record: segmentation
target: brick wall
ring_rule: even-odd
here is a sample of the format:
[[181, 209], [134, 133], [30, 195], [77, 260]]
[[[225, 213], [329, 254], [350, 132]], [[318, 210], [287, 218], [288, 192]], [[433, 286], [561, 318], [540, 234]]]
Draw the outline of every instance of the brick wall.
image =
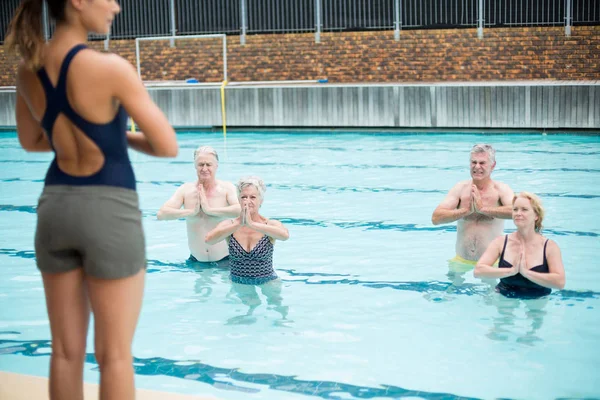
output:
[[[391, 31], [331, 33], [323, 33], [319, 44], [314, 43], [314, 34], [277, 34], [248, 36], [246, 45], [241, 46], [237, 35], [227, 37], [229, 81], [295, 80], [328, 78], [330, 82], [395, 82], [516, 80], [542, 79], [563, 80], [600, 80], [600, 27], [591, 27], [573, 27], [571, 38], [564, 35], [564, 28], [518, 28], [484, 29], [484, 39], [478, 40], [475, 29], [427, 30], [402, 31], [400, 41], [395, 41]], [[202, 82], [219, 82], [222, 78], [222, 49], [220, 39], [177, 39], [175, 48], [169, 48], [169, 41], [141, 42], [142, 76], [144, 80], [179, 80], [195, 78]], [[0, 86], [14, 85], [16, 58], [6, 54], [0, 48]], [[135, 64], [135, 45], [133, 40], [112, 40], [110, 44], [110, 51], [117, 53]], [[103, 50], [103, 42], [93, 42], [92, 46]]]

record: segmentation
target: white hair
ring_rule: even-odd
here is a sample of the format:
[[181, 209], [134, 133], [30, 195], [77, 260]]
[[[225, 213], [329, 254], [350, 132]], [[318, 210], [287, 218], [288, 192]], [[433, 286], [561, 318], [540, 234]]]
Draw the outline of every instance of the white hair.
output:
[[266, 190], [266, 186], [261, 178], [254, 176], [247, 176], [249, 177], [244, 177], [239, 180], [237, 184], [238, 198], [241, 193], [243, 189], [249, 186], [254, 186], [257, 190], [261, 199], [264, 197], [264, 193]]
[[470, 154], [483, 153], [487, 153], [490, 163], [495, 163], [495, 151], [493, 147], [491, 145], [487, 144], [475, 144], [471, 150]]
[[196, 160], [197, 156], [201, 154], [211, 154], [215, 157], [218, 162], [219, 158], [217, 153], [215, 149], [210, 146], [199, 146], [194, 152], [194, 160]]

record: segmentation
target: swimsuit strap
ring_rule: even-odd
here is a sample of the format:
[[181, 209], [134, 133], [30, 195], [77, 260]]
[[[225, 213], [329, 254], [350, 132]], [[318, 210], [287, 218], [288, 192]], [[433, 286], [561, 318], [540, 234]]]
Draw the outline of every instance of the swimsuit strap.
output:
[[505, 259], [504, 258], [505, 251], [507, 243], [508, 235], [505, 235], [505, 239], [504, 244], [500, 257], [501, 260]]

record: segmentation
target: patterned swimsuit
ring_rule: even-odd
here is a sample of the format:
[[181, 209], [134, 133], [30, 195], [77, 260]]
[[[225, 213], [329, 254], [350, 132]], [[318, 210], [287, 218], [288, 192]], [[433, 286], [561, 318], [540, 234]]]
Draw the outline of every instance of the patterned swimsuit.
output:
[[232, 281], [236, 283], [259, 285], [278, 278], [273, 268], [272, 255], [273, 257], [273, 244], [265, 234], [251, 251], [247, 252], [241, 244], [231, 235], [228, 246]]

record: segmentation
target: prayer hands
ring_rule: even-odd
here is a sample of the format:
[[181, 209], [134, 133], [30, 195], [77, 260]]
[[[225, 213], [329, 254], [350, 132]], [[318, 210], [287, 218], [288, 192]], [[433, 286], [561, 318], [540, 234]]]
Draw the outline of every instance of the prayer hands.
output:
[[247, 206], [248, 205], [243, 205], [242, 213], [241, 215], [242, 221], [242, 225], [245, 226], [252, 227], [253, 223], [253, 221], [249, 210]]
[[519, 257], [517, 262], [513, 267], [515, 270], [515, 274], [520, 273], [524, 276], [528, 270], [526, 260], [525, 247], [523, 243], [519, 241], [520, 247], [520, 252]]
[[480, 192], [476, 185], [473, 184], [471, 187], [471, 203], [473, 210], [473, 212], [480, 212], [480, 210], [484, 207]]

